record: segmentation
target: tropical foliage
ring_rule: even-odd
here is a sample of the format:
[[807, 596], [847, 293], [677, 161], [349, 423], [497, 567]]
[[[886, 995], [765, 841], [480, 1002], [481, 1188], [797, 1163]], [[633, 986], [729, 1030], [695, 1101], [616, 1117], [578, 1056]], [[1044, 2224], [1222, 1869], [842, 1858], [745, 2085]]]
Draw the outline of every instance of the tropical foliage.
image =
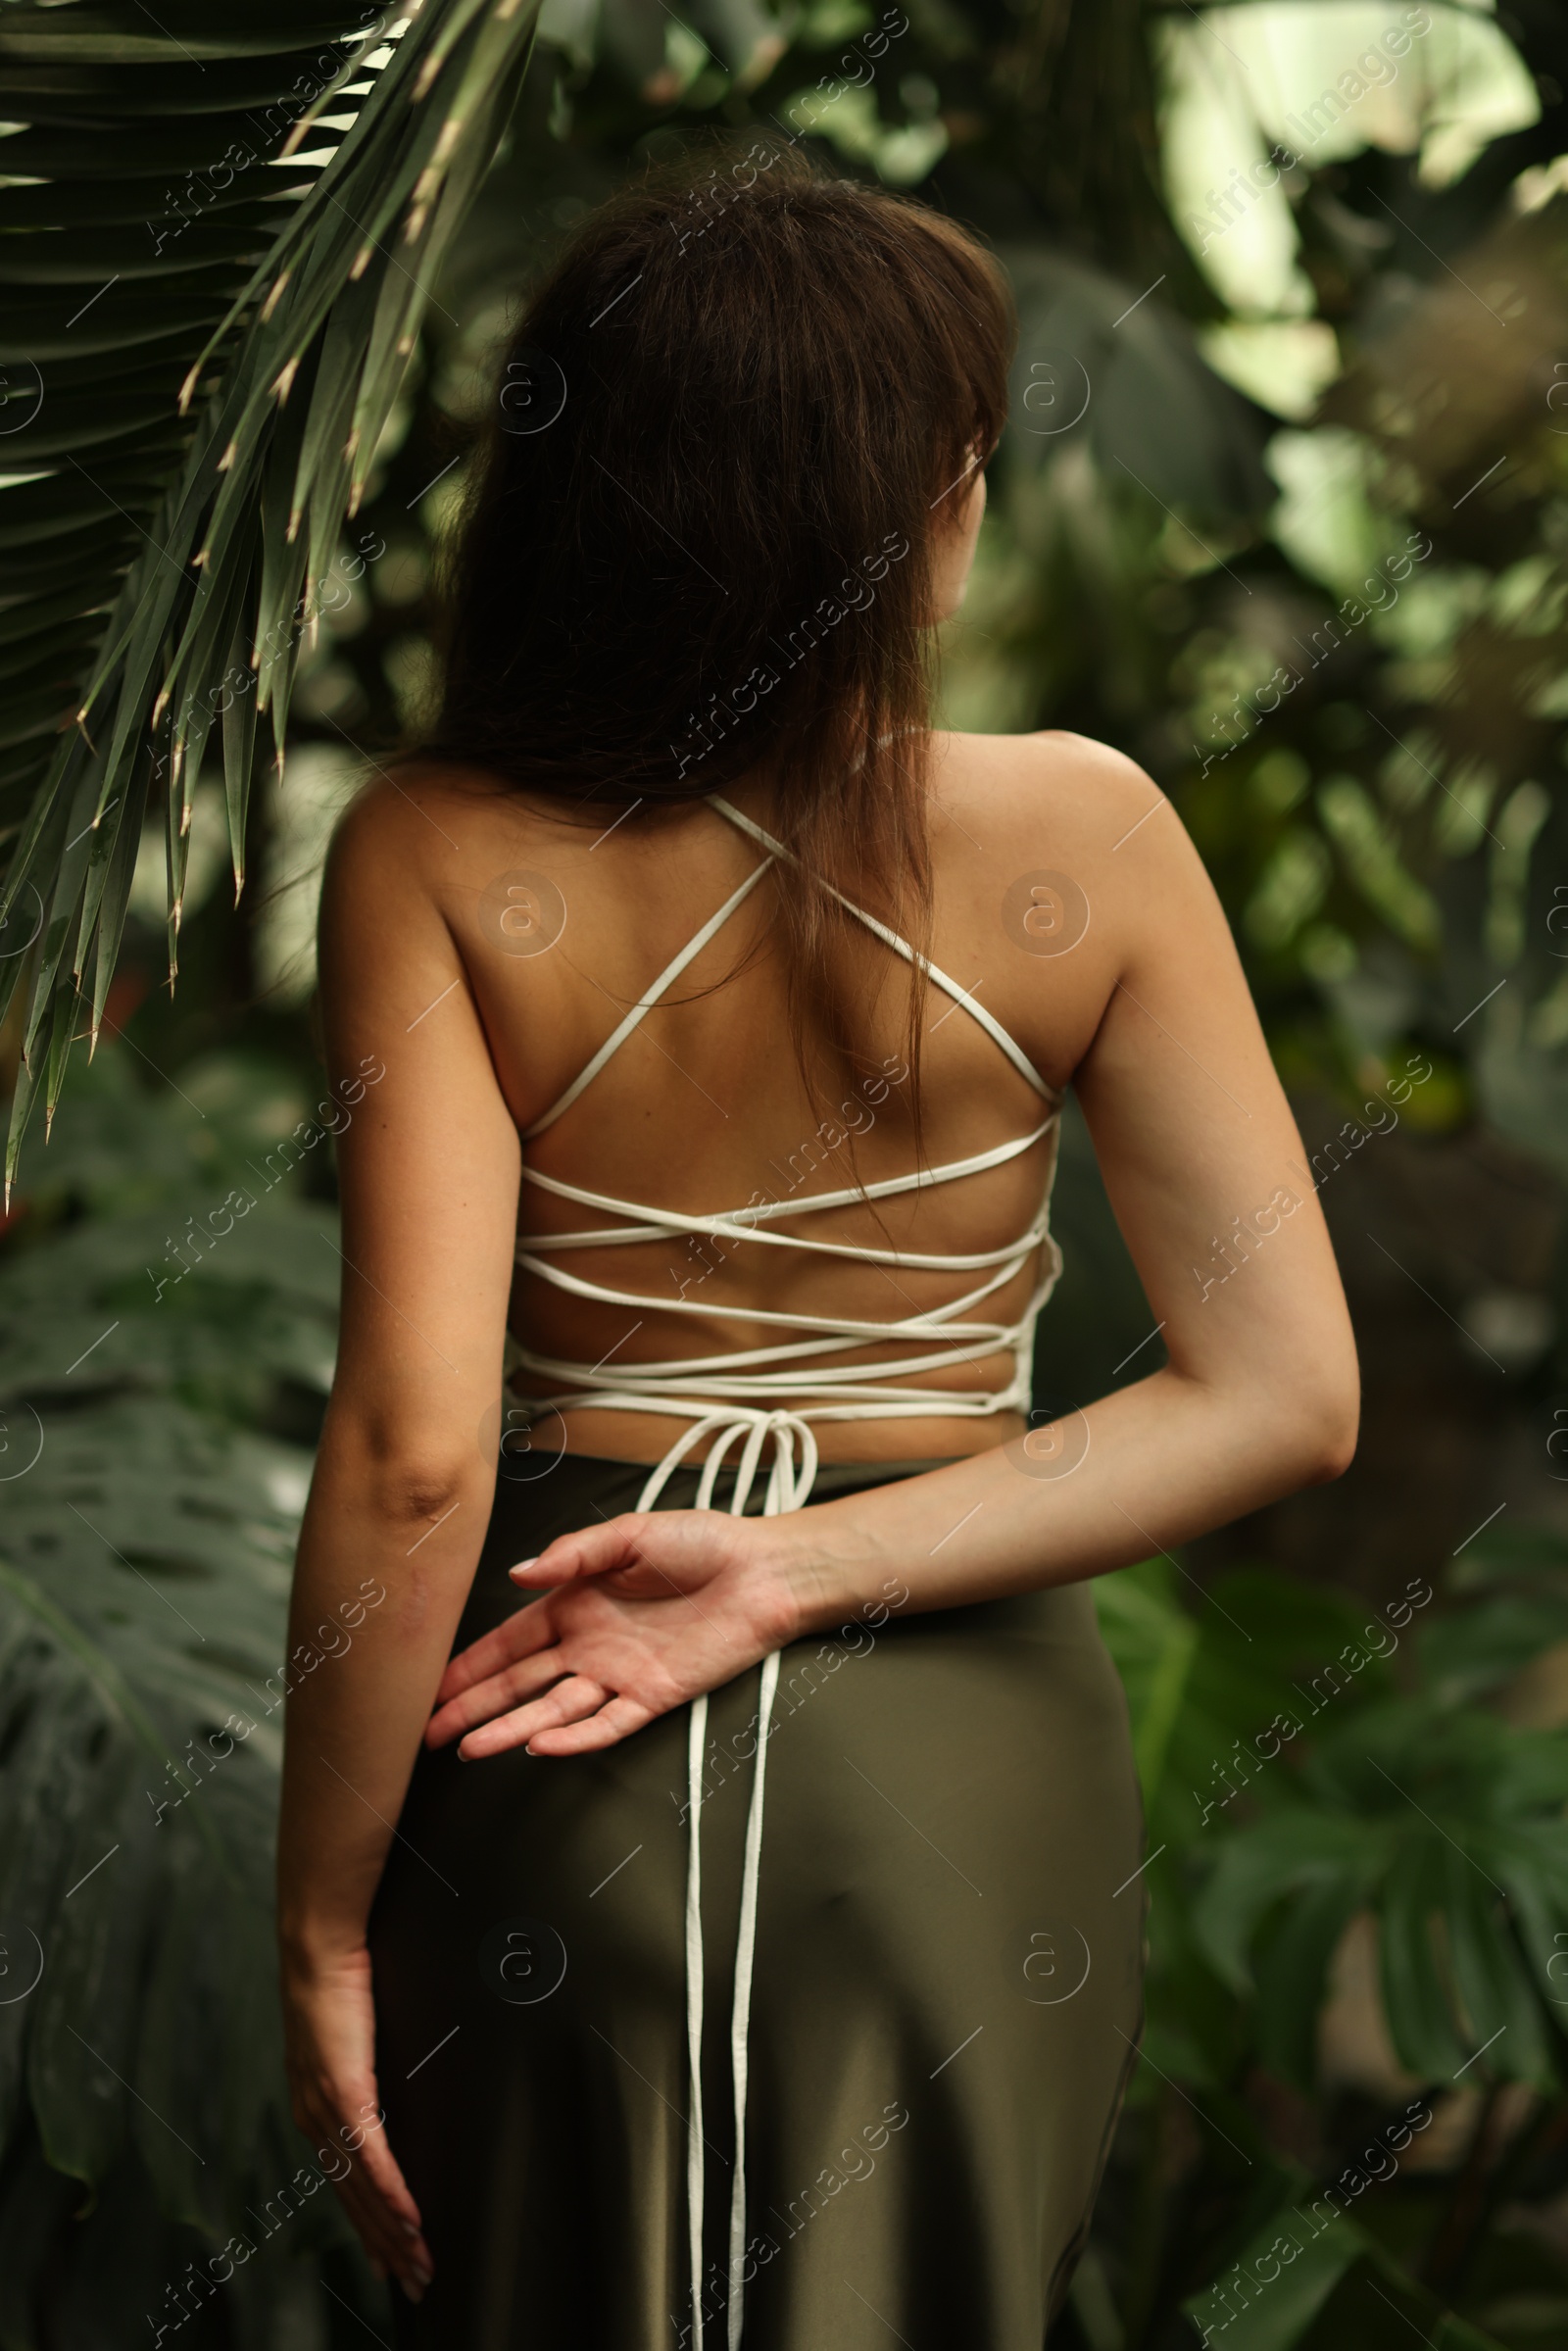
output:
[[[41, 1070], [49, 1106], [56, 1101], [78, 1017], [96, 1037], [113, 976], [150, 797], [165, 806], [172, 972], [184, 895], [192, 798], [209, 733], [219, 728], [237, 887], [260, 710], [269, 709], [280, 758], [290, 680], [303, 637], [317, 624], [345, 512], [361, 499], [429, 297], [428, 281], [509, 121], [531, 42], [534, 11], [515, 0], [451, 0], [370, 48], [387, 13], [370, 10], [340, 47], [300, 49], [344, 24], [317, 7], [258, 10], [249, 31], [229, 20], [213, 37], [208, 10], [187, 5], [181, 29], [148, 36], [146, 12], [8, 8], [0, 21], [0, 86], [35, 127], [22, 134], [21, 162], [38, 176], [7, 243], [40, 291], [23, 316], [39, 380], [33, 414], [15, 427], [12, 456], [18, 465], [66, 455], [68, 501], [94, 489], [74, 443], [72, 406], [118, 408], [118, 392], [68, 404], [62, 428], [51, 397], [59, 373], [75, 386], [69, 338], [87, 316], [84, 339], [142, 392], [150, 444], [133, 432], [124, 458], [158, 494], [117, 585], [91, 526], [64, 563], [57, 547], [46, 561], [57, 609], [42, 610], [76, 632], [48, 657], [69, 676], [82, 649], [81, 623], [109, 603], [78, 705], [53, 749], [16, 851], [6, 886], [13, 906], [30, 891], [40, 903], [12, 1136], [19, 1141]], [[149, 87], [123, 178], [108, 184], [100, 142], [75, 129], [30, 156], [24, 143], [52, 122], [124, 116], [138, 80], [156, 83], [171, 114], [207, 118], [193, 180], [205, 220], [171, 196], [147, 219], [144, 166], [167, 127]], [[292, 159], [341, 95], [349, 107], [324, 166], [298, 179]], [[34, 528], [59, 528], [58, 472], [21, 485]], [[270, 109], [220, 151], [212, 135], [232, 108]], [[61, 715], [59, 701], [32, 701], [24, 754]], [[270, 191], [249, 207], [222, 202], [243, 173]], [[122, 264], [72, 318], [62, 318], [101, 269]], [[172, 351], [189, 359], [172, 409], [167, 395]], [[38, 559], [22, 556], [16, 581], [36, 595]], [[44, 651], [28, 635], [16, 648], [29, 672]]]
[[[1178, 2342], [1177, 2311], [1245, 2351], [1280, 2351], [1298, 2342], [1386, 2342], [1388, 2304], [1445, 2345], [1547, 2342], [1568, 2319], [1568, 2279], [1546, 2250], [1568, 2105], [1568, 1741], [1508, 1718], [1506, 1694], [1524, 1668], [1568, 1630], [1568, 1545], [1554, 1537], [1479, 1548], [1443, 1602], [1419, 1576], [1379, 1611], [1268, 1572], [1231, 1574], [1194, 1597], [1162, 1559], [1098, 1585], [1102, 1621], [1129, 1690], [1149, 1819], [1152, 1956], [1146, 2056], [1098, 2259], [1077, 2290], [1075, 2311], [1088, 2345]], [[1501, 2114], [1512, 2121], [1502, 2175], [1455, 2193], [1456, 2146], [1484, 2159]], [[1506, 2207], [1509, 2243], [1483, 2242], [1487, 2223]], [[1348, 1954], [1372, 1957], [1358, 1987], [1346, 1989]], [[1196, 2130], [1200, 2146], [1171, 2177], [1171, 2152]]]
[[[363, 2309], [370, 2291], [329, 2195], [294, 2184], [313, 2157], [287, 2117], [270, 1927], [287, 1590], [315, 1426], [331, 1373], [337, 1267], [332, 1211], [311, 1196], [307, 1107], [292, 1072], [234, 1058], [186, 1065], [175, 1090], [151, 1095], [129, 1051], [107, 1045], [72, 1090], [0, 1261], [0, 1740], [7, 1793], [0, 1819], [0, 2341], [111, 2345], [202, 2306], [180, 2274], [244, 2229], [261, 2244], [267, 2225]], [[278, 2342], [319, 2297], [295, 2259], [239, 2268], [223, 2340]]]

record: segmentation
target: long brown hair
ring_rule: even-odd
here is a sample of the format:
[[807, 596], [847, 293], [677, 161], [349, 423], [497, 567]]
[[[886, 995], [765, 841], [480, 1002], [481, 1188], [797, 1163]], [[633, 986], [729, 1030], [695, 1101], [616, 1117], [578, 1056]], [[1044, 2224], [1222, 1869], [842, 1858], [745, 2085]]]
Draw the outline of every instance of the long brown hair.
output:
[[[442, 703], [423, 754], [456, 759], [566, 805], [687, 804], [754, 772], [774, 778], [774, 824], [799, 864], [780, 887], [792, 1038], [809, 1093], [818, 1095], [805, 1046], [810, 1014], [840, 1067], [863, 1062], [832, 953], [844, 923], [832, 884], [923, 948], [929, 942], [931, 887], [924, 778], [932, 689], [932, 550], [1004, 424], [1014, 315], [1001, 267], [964, 229], [908, 197], [826, 174], [790, 146], [721, 144], [635, 179], [581, 222], [526, 304], [505, 354], [497, 404], [483, 432], [446, 576]], [[924, 984], [911, 968], [906, 1034], [915, 1126]]]

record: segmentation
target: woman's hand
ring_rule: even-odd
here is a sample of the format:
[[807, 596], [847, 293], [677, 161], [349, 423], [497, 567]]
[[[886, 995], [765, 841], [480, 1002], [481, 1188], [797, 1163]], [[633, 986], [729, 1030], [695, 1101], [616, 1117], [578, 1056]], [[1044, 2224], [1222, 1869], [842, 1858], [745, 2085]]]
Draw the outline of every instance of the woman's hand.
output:
[[386, 2141], [373, 2065], [374, 2028], [369, 1952], [362, 1947], [331, 1958], [285, 1959], [282, 1974], [286, 2059], [294, 2120], [316, 2145], [318, 2162], [332, 2182], [378, 2276], [395, 2275], [412, 2300], [419, 2300], [432, 2276], [431, 2258], [421, 2232], [419, 2212]]
[[424, 1739], [434, 1748], [460, 1739], [459, 1755], [467, 1762], [522, 1745], [537, 1755], [572, 1755], [610, 1746], [678, 1705], [728, 1681], [797, 1636], [801, 1612], [774, 1522], [695, 1510], [631, 1513], [552, 1543], [544, 1553], [510, 1570], [514, 1583], [544, 1593], [449, 1662]]

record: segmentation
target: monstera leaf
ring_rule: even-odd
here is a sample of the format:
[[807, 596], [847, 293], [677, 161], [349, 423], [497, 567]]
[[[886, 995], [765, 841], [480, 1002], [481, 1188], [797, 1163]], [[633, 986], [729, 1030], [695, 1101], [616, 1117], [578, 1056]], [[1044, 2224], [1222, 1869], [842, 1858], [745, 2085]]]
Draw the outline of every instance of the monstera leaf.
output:
[[[0, 2340], [34, 2343], [42, 2292], [85, 2295], [103, 2262], [154, 2311], [189, 2254], [200, 2260], [237, 2229], [260, 2246], [280, 2192], [313, 2158], [287, 2116], [273, 1973], [270, 1868], [281, 1739], [284, 1637], [291, 1555], [311, 1461], [304, 1445], [255, 1432], [289, 1398], [320, 1397], [331, 1372], [336, 1224], [304, 1191], [310, 1166], [283, 1159], [268, 1125], [300, 1131], [290, 1085], [266, 1065], [217, 1061], [183, 1070], [184, 1091], [151, 1096], [121, 1048], [107, 1043], [66, 1102], [51, 1149], [24, 1162], [24, 1205], [0, 1256]], [[346, 2291], [372, 2294], [319, 2180], [282, 2241], [290, 2252], [343, 2262]], [[299, 2283], [292, 2263], [260, 2262], [235, 2274], [236, 2324], [280, 2326]], [[86, 2346], [125, 2340], [125, 2319], [82, 2306], [68, 2337]], [[203, 1253], [191, 1240], [246, 1184], [255, 1209]], [[358, 1624], [329, 1630], [320, 1656], [377, 1632], [370, 1595]]]
[[[1383, 2012], [1397, 2058], [1419, 2081], [1447, 2082], [1468, 2072], [1550, 2087], [1561, 2084], [1568, 2048], [1568, 1748], [1559, 1734], [1520, 1728], [1474, 1700], [1495, 1695], [1550, 1643], [1568, 1638], [1568, 1583], [1560, 1538], [1524, 1528], [1507, 1537], [1494, 1530], [1455, 1574], [1442, 1613], [1423, 1579], [1412, 1579], [1409, 1600], [1371, 1615], [1279, 1578], [1257, 1579], [1249, 1607], [1245, 1579], [1227, 1579], [1210, 1596], [1241, 1621], [1227, 1628], [1186, 1615], [1186, 1654], [1219, 1651], [1210, 1679], [1221, 1705], [1200, 1710], [1195, 1669], [1163, 1738], [1165, 1752], [1198, 1756], [1238, 1714], [1222, 1695], [1248, 1670], [1239, 1631], [1268, 1627], [1254, 1669], [1250, 1723], [1219, 1769], [1226, 1834], [1186, 1832], [1186, 1858], [1200, 1873], [1188, 1915], [1192, 1952], [1234, 1993], [1256, 1994], [1248, 2030], [1265, 2066], [1306, 2090], [1315, 2083], [1318, 2029], [1332, 1960], [1348, 1925], [1364, 1910], [1377, 1920]], [[1402, 1644], [1422, 1687], [1396, 1695], [1389, 1660]], [[1179, 1837], [1181, 1813], [1155, 1793], [1151, 1825]], [[1141, 1714], [1146, 1744], [1160, 1697], [1157, 1662]], [[1320, 1666], [1292, 1673], [1317, 1632]], [[1213, 1788], [1192, 1790], [1214, 1823]], [[1334, 1610], [1340, 1611], [1339, 1641], [1328, 1640]]]
[[[165, 1398], [98, 1404], [49, 1435], [0, 1559], [0, 1704], [9, 1751], [0, 1884], [14, 1980], [29, 1950], [40, 1973], [35, 1990], [3, 2010], [0, 2086], [13, 2128], [24, 2083], [48, 2161], [89, 2183], [108, 2171], [131, 2132], [171, 2213], [217, 2229], [241, 2196], [260, 2146], [281, 2161], [267, 1879], [280, 1721], [277, 1693], [291, 1517], [274, 1493], [275, 1449], [211, 1426]], [[242, 2178], [227, 2171], [224, 2148], [240, 2159]]]
[[[1412, 2250], [1430, 2226], [1430, 2208], [1407, 2198], [1396, 2214], [1364, 2191], [1453, 2088], [1511, 2082], [1559, 2086], [1568, 2055], [1568, 1751], [1560, 1738], [1518, 1729], [1481, 1705], [1561, 1633], [1568, 1601], [1560, 1538], [1489, 1535], [1441, 1597], [1420, 1578], [1381, 1612], [1279, 1575], [1234, 1574], [1202, 1588], [1163, 1555], [1093, 1585], [1102, 1629], [1127, 1690], [1148, 1823], [1149, 2016], [1129, 2104], [1158, 2166], [1170, 2116], [1200, 2119], [1206, 2159], [1193, 2202], [1162, 2186], [1158, 2225], [1147, 2253], [1115, 2248], [1134, 2278], [1122, 2297], [1127, 2344], [1159, 2341], [1167, 2300], [1179, 2303], [1202, 2340], [1250, 2351], [1374, 2351], [1405, 2331], [1449, 2351], [1482, 2351], [1515, 2335], [1484, 2330], [1496, 2286], [1448, 2309]], [[1371, 2129], [1363, 2165], [1336, 2102], [1314, 2107], [1314, 2137], [1345, 2148], [1316, 2180], [1283, 2155], [1270, 2122], [1285, 2082], [1312, 2095], [1331, 1963], [1348, 1925], [1364, 1912], [1377, 1921], [1383, 2016], [1396, 2055], [1423, 2088], [1412, 2124], [1395, 2116]], [[1501, 2276], [1524, 2279], [1555, 2326], [1565, 2306], [1554, 2263], [1509, 2253]], [[1089, 2342], [1112, 2341], [1082, 2279], [1073, 2303]]]
[[[1496, 2338], [1453, 2312], [1397, 2262], [1372, 2232], [1349, 2216], [1350, 2208], [1314, 2195], [1306, 2177], [1298, 2172], [1283, 2180], [1289, 2200], [1277, 2204], [1261, 2227], [1251, 2232], [1212, 2286], [1182, 2304], [1205, 2344], [1222, 2331], [1229, 2351], [1376, 2351], [1408, 2328], [1431, 2351], [1503, 2351]], [[1398, 2330], [1389, 2327], [1390, 2314], [1401, 2323]]]
[[1301, 1770], [1298, 1798], [1229, 1840], [1196, 1911], [1198, 1932], [1213, 1961], [1239, 1991], [1257, 1984], [1263, 2061], [1307, 2087], [1314, 2072], [1313, 2031], [1332, 1952], [1351, 1916], [1370, 1907], [1378, 1922], [1384, 2012], [1396, 2054], [1417, 2079], [1447, 2082], [1481, 2059], [1490, 2074], [1549, 2087], [1561, 2078], [1568, 1969], [1568, 1748], [1557, 1736], [1521, 1731], [1478, 1710], [1455, 1713], [1425, 1699], [1395, 1699], [1336, 1724]]

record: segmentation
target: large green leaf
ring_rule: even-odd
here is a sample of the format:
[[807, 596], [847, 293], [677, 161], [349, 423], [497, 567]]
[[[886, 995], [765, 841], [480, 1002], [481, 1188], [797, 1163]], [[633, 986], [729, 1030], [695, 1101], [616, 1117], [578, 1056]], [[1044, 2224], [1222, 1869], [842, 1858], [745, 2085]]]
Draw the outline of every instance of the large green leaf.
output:
[[[303, 1445], [255, 1433], [282, 1393], [321, 1395], [330, 1372], [336, 1261], [328, 1213], [306, 1196], [310, 1159], [290, 1167], [243, 1222], [160, 1299], [138, 1260], [198, 1202], [206, 1206], [301, 1121], [295, 1084], [268, 1065], [220, 1060], [182, 1070], [183, 1092], [149, 1093], [122, 1049], [107, 1043], [64, 1105], [52, 1145], [24, 1161], [24, 1207], [0, 1252], [0, 1903], [8, 1983], [37, 1982], [0, 2005], [0, 2249], [12, 2300], [0, 2293], [0, 2340], [32, 2345], [41, 2296], [96, 2243], [122, 2265], [122, 2291], [144, 2260], [125, 2249], [136, 2234], [159, 2249], [148, 2308], [183, 2260], [241, 2229], [312, 2156], [288, 2119], [274, 1977], [270, 1871], [281, 1744], [284, 1636], [292, 1550], [311, 1459]], [[272, 2327], [299, 2297], [284, 2269], [258, 2261], [233, 2288], [236, 2325]], [[310, 2259], [348, 2258], [346, 2224], [323, 2192], [291, 2227], [288, 2243]], [[78, 2182], [65, 2208], [48, 2185], [50, 2174]], [[88, 2235], [67, 2221], [107, 2199]], [[373, 1606], [353, 1638], [375, 1638]]]
[[[314, 93], [344, 79], [386, 12], [319, 0], [214, 14], [191, 1], [155, 19], [143, 9], [12, 6], [0, 13], [0, 103], [9, 122], [0, 147], [9, 183], [0, 189], [0, 280], [13, 288], [0, 330], [4, 382], [0, 543], [16, 550], [3, 586], [7, 612], [27, 628], [32, 691], [25, 709], [6, 697], [7, 762], [0, 778], [0, 841], [16, 833], [29, 788], [44, 775], [123, 576], [192, 436], [176, 406], [186, 370], [339, 139], [359, 101], [344, 95], [335, 126], [321, 128], [311, 157], [279, 170], [277, 153]], [[50, 634], [36, 599], [68, 581], [92, 628], [66, 645]], [[93, 525], [73, 543], [60, 536], [75, 523]]]
[[1392, 2040], [1402, 2062], [1423, 2080], [1450, 2080], [1484, 2057], [1482, 2071], [1545, 2086], [1557, 2079], [1560, 2042], [1547, 1972], [1557, 1932], [1568, 1932], [1568, 1746], [1557, 1737], [1518, 1730], [1487, 1714], [1453, 1712], [1425, 1698], [1400, 1697], [1359, 1710], [1323, 1731], [1316, 1750], [1270, 1814], [1228, 1838], [1194, 1912], [1199, 1940], [1228, 1981], [1245, 1987], [1253, 1953], [1269, 1954], [1256, 1979], [1273, 2011], [1266, 2030], [1269, 2052], [1286, 2076], [1309, 2087], [1316, 2068], [1311, 2027], [1322, 1999], [1334, 1925], [1368, 1907], [1378, 1920], [1384, 2003]]
[[[0, 244], [46, 266], [39, 295], [12, 306], [7, 334], [41, 372], [36, 407], [12, 434], [6, 456], [21, 471], [36, 459], [80, 511], [79, 482], [95, 489], [95, 465], [61, 439], [96, 453], [93, 422], [116, 412], [119, 387], [98, 371], [76, 391], [77, 353], [159, 351], [147, 367], [142, 427], [102, 426], [122, 466], [146, 445], [140, 518], [109, 546], [82, 535], [76, 584], [39, 625], [102, 613], [102, 638], [84, 685], [75, 667], [81, 640], [58, 646], [13, 729], [10, 789], [37, 786], [8, 872], [0, 915], [37, 908], [35, 953], [0, 964], [0, 1006], [29, 977], [22, 1076], [14, 1099], [8, 1174], [38, 1089], [53, 1106], [75, 1031], [97, 1030], [116, 959], [146, 802], [155, 793], [168, 830], [171, 969], [176, 956], [192, 800], [202, 748], [220, 715], [233, 868], [241, 881], [257, 718], [266, 708], [280, 760], [294, 653], [316, 614], [344, 515], [362, 497], [445, 252], [505, 130], [530, 51], [538, 0], [432, 0], [374, 51], [367, 46], [391, 13], [292, 9], [226, 24], [205, 54], [143, 11], [9, 8], [0, 13], [0, 107], [31, 126], [9, 142], [13, 161], [72, 192], [53, 217], [38, 196], [0, 224]], [[262, 107], [265, 136], [203, 157], [220, 197], [244, 171], [278, 191], [262, 207], [201, 201], [200, 246], [183, 247], [184, 213], [152, 219], [147, 171], [169, 168], [154, 142], [124, 152], [121, 208], [107, 205], [99, 147], [163, 117], [222, 120]], [[155, 263], [114, 267], [140, 225]], [[343, 48], [292, 48], [295, 37], [347, 34]], [[319, 135], [315, 118], [329, 111], [342, 137]], [[35, 484], [28, 512], [49, 512]]]
[[1502, 2351], [1496, 2340], [1452, 2312], [1400, 2265], [1369, 2230], [1352, 2218], [1343, 2199], [1311, 2198], [1309, 2190], [1275, 2211], [1208, 2288], [1182, 2304], [1204, 2344], [1223, 2339], [1227, 2351], [1372, 2351], [1410, 2332], [1434, 2351]]

